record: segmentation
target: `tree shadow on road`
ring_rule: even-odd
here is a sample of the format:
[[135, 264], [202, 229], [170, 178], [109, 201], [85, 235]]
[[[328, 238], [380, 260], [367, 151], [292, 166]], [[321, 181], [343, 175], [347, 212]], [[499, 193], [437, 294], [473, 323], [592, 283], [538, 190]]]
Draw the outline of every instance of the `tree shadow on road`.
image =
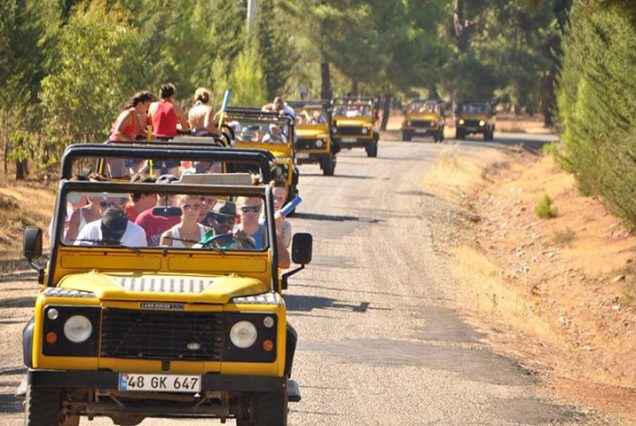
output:
[[384, 221], [376, 218], [368, 218], [355, 216], [337, 215], [331, 215], [310, 213], [298, 212], [293, 215], [294, 218], [312, 220], [322, 221], [341, 222], [359, 222], [370, 223], [374, 224]]
[[361, 313], [366, 313], [369, 309], [382, 310], [391, 310], [387, 308], [371, 307], [370, 302], [362, 301], [357, 304], [353, 303], [349, 303], [328, 297], [314, 296], [306, 296], [285, 294], [285, 300], [288, 312], [311, 312], [315, 309], [336, 310], [343, 310]]
[[35, 304], [35, 297], [19, 297], [10, 299], [0, 300], [0, 308], [5, 308], [9, 307], [18, 308], [33, 307]]
[[15, 413], [22, 412], [24, 409], [22, 400], [17, 398], [13, 393], [5, 393], [0, 395], [0, 412], [5, 413]]

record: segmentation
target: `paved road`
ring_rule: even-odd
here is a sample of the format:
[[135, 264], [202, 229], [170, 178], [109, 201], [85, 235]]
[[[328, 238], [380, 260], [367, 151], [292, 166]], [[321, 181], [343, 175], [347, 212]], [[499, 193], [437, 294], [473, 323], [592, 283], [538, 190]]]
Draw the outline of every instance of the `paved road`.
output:
[[[290, 425], [344, 425], [507, 424], [560, 424], [601, 423], [598, 419], [575, 408], [543, 399], [536, 378], [515, 360], [494, 353], [482, 341], [482, 335], [466, 324], [454, 307], [454, 284], [440, 257], [432, 249], [429, 213], [438, 202], [420, 189], [423, 178], [443, 146], [426, 141], [381, 143], [378, 159], [367, 159], [362, 149], [339, 154], [335, 177], [323, 177], [316, 166], [302, 166], [300, 191], [304, 200], [292, 221], [294, 230], [310, 232], [314, 234], [314, 259], [307, 269], [292, 278], [286, 298], [291, 320], [301, 335], [293, 374], [301, 387], [303, 402], [291, 405]], [[30, 310], [34, 285], [20, 281], [23, 275], [0, 279], [0, 307], [4, 307], [0, 321], [2, 360], [0, 366], [0, 425], [20, 425], [21, 407], [11, 394], [20, 377], [19, 331]], [[145, 420], [142, 425], [211, 424], [201, 421]], [[509, 135], [498, 142], [511, 145], [521, 141], [519, 135]], [[82, 424], [104, 425], [112, 423], [104, 418], [91, 423], [83, 419]], [[465, 149], [483, 149], [475, 138]]]

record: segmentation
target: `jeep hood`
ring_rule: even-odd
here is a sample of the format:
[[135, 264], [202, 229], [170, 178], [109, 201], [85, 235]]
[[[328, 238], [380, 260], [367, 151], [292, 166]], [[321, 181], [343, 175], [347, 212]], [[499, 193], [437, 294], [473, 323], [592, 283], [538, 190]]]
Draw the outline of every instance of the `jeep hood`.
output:
[[116, 273], [105, 274], [94, 271], [86, 273], [69, 275], [62, 279], [58, 287], [94, 293], [96, 297], [102, 300], [151, 301], [210, 303], [215, 304], [225, 304], [233, 297], [254, 295], [266, 292], [270, 289], [263, 283], [257, 279], [232, 275], [209, 276], [156, 274]]
[[458, 119], [471, 120], [482, 120], [487, 121], [489, 116], [485, 113], [462, 113], [458, 118]]
[[314, 127], [300, 128], [300, 127], [296, 129], [296, 134], [298, 139], [309, 139], [326, 138], [328, 135], [328, 131], [327, 126], [316, 126]]
[[371, 119], [367, 118], [337, 118], [339, 119], [334, 119], [335, 124], [339, 126], [359, 126], [361, 127], [366, 125], [367, 126], [372, 124]]
[[439, 114], [433, 113], [409, 113], [406, 119], [409, 120], [435, 121], [439, 121], [441, 119], [440, 118]]

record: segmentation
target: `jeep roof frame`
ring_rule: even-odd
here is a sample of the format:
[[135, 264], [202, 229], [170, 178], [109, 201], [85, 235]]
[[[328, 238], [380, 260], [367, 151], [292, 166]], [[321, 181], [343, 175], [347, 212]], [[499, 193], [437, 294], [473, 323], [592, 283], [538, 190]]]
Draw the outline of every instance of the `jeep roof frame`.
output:
[[67, 147], [62, 155], [60, 179], [71, 179], [74, 160], [78, 158], [94, 157], [99, 158], [122, 158], [182, 160], [221, 161], [257, 165], [261, 173], [263, 182], [269, 182], [272, 177], [272, 170], [276, 167], [275, 158], [269, 151], [257, 149], [248, 149], [224, 148], [207, 145], [193, 145], [160, 141], [160, 143], [130, 143], [84, 144], [74, 144]]

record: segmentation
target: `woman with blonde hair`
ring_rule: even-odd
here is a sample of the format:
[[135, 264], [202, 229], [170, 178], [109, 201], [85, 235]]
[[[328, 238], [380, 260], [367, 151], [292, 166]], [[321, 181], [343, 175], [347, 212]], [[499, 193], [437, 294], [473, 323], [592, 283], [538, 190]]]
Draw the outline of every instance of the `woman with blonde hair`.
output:
[[160, 246], [168, 246], [180, 248], [185, 248], [190, 247], [202, 240], [209, 229], [197, 222], [198, 221], [203, 204], [200, 196], [186, 195], [178, 195], [176, 199], [177, 206], [181, 208], [182, 212], [181, 221], [163, 233], [160, 240]]
[[212, 108], [209, 104], [210, 98], [210, 92], [207, 88], [200, 87], [195, 91], [194, 98], [194, 106], [190, 110], [188, 114], [188, 121], [193, 135], [200, 136], [208, 135], [221, 136], [221, 132], [215, 127], [213, 117], [214, 116]]

